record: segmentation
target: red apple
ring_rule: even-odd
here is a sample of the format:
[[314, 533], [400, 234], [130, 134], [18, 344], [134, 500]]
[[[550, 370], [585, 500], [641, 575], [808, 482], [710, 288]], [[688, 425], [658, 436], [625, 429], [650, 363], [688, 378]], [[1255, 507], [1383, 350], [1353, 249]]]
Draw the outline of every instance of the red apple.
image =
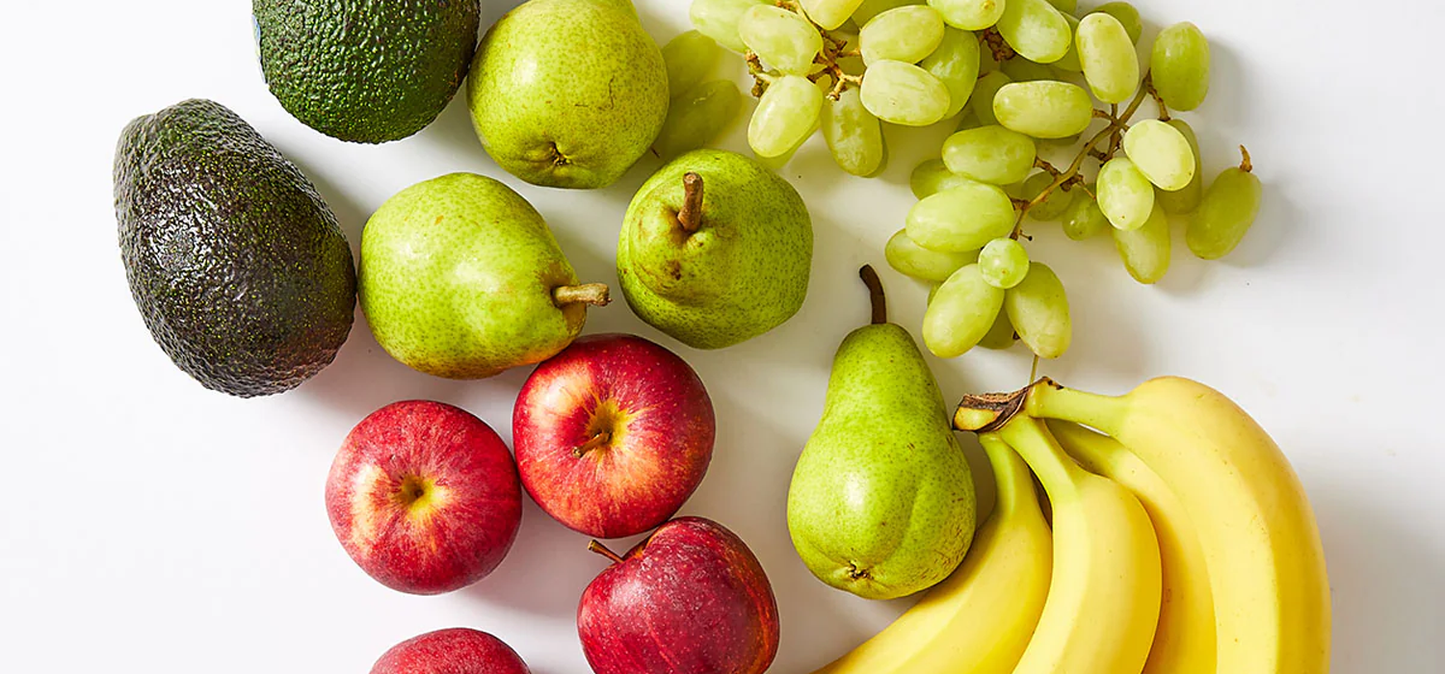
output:
[[326, 506], [335, 533], [348, 554], [367, 573], [388, 587], [413, 594], [436, 594], [459, 589], [488, 575], [503, 559], [516, 537], [521, 518], [521, 496], [516, 468], [504, 442], [487, 424], [462, 409], [436, 402], [408, 401], [391, 404], [369, 415], [352, 430], [334, 460], [326, 486]]
[[762, 674], [772, 662], [778, 648], [779, 626], [776, 602], [764, 570], [743, 541], [721, 525], [703, 518], [684, 517], [666, 523], [620, 559], [594, 541], [592, 548], [614, 559], [614, 564], [593, 580], [583, 593], [578, 612], [578, 629], [586, 658], [596, 674]]
[[529, 674], [529, 669], [516, 652], [499, 639], [487, 633], [467, 628], [452, 628], [435, 631], [412, 638], [389, 649], [372, 667], [371, 674]]
[[714, 410], [703, 383], [687, 363], [666, 348], [635, 335], [605, 334], [583, 337], [552, 358], [542, 363], [524, 384], [513, 411], [513, 436], [523, 487], [544, 511], [567, 527], [594, 537], [613, 538], [635, 535], [655, 527], [676, 513], [702, 480], [711, 458], [715, 435]]

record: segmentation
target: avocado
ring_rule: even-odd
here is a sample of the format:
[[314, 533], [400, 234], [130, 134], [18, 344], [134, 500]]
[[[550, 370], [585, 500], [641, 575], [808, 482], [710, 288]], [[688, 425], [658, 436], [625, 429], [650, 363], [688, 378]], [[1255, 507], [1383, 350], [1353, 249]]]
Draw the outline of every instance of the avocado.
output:
[[132, 295], [153, 338], [178, 366], [208, 388], [241, 397], [275, 394], [294, 388], [330, 363], [350, 332], [356, 298], [356, 276], [350, 247], [332, 212], [306, 177], [236, 113], [210, 100], [189, 100], [132, 121], [121, 133], [114, 164], [114, 193], [121, 253]]
[[253, 13], [262, 69], [270, 90], [285, 109], [303, 123], [327, 135], [349, 142], [381, 143], [409, 137], [430, 124], [447, 105], [464, 79], [476, 48], [480, 9], [479, 0], [389, 0], [385, 2], [354, 0], [253, 0]]

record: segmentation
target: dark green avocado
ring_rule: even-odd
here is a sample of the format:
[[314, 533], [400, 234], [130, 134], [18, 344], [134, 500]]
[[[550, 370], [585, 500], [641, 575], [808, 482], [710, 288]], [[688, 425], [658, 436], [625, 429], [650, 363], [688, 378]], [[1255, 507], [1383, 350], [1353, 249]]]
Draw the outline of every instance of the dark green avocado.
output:
[[306, 177], [238, 115], [212, 100], [189, 100], [132, 121], [121, 134], [114, 163], [114, 191], [121, 252], [132, 295], [153, 338], [181, 369], [211, 389], [242, 397], [276, 394], [294, 388], [329, 364], [350, 333], [356, 296], [356, 279], [351, 250], [332, 212]]
[[313, 129], [348, 142], [381, 143], [409, 137], [432, 122], [452, 98], [465, 77], [476, 47], [480, 8], [479, 0], [253, 0], [253, 13], [263, 73], [270, 90], [288, 112]]

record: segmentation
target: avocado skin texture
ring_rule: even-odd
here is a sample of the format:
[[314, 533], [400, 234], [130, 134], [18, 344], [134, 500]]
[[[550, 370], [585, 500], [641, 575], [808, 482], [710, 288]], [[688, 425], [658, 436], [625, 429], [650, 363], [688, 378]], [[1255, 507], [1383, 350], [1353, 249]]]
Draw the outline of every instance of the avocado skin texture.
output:
[[476, 47], [480, 8], [477, 0], [253, 0], [253, 11], [263, 73], [270, 90], [288, 112], [313, 129], [347, 142], [382, 143], [409, 137], [430, 124], [447, 105], [464, 80]]
[[209, 100], [189, 100], [132, 121], [121, 134], [114, 163], [114, 192], [121, 253], [132, 295], [153, 338], [178, 366], [209, 389], [241, 397], [269, 395], [295, 388], [329, 364], [350, 333], [356, 298], [356, 278], [351, 250], [331, 211], [305, 176], [232, 110]]

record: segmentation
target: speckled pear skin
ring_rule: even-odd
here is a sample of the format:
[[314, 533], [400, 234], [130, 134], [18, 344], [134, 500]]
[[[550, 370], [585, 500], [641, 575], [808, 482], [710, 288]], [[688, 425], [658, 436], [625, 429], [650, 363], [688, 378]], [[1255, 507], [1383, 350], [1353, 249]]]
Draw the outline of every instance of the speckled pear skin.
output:
[[794, 546], [807, 567], [827, 584], [869, 599], [892, 599], [924, 590], [947, 577], [961, 561], [971, 543], [975, 525], [975, 492], [970, 470], [951, 427], [940, 389], [909, 332], [894, 324], [878, 324], [857, 329], [844, 340], [835, 357], [823, 415], [796, 464], [788, 496], [787, 521]]
[[[641, 319], [687, 345], [701, 349], [725, 348], [765, 333], [788, 320], [800, 309], [807, 295], [813, 249], [812, 224], [806, 205], [790, 183], [750, 158], [731, 152], [705, 149], [687, 153], [662, 168], [643, 185], [628, 208], [620, 236], [617, 260], [619, 281], [629, 306]], [[694, 234], [685, 233], [676, 216], [684, 201], [684, 174], [695, 172], [703, 178], [702, 224]]]
[[567, 347], [581, 331], [586, 317], [585, 305], [555, 306], [552, 295], [554, 287], [577, 284], [577, 277], [541, 215], [525, 199], [502, 183], [480, 175], [456, 173], [419, 183], [390, 198], [372, 215], [362, 234], [360, 276], [361, 304], [378, 343], [396, 359], [421, 372], [457, 380], [491, 377], [509, 368], [540, 362]]
[[649, 148], [665, 121], [670, 99], [665, 65], [658, 45], [643, 28], [627, 0], [530, 0], [503, 16], [486, 34], [475, 56], [468, 81], [469, 104], [474, 127], [485, 149], [502, 168], [527, 182], [544, 186], [587, 189], [605, 187], [617, 181]]

